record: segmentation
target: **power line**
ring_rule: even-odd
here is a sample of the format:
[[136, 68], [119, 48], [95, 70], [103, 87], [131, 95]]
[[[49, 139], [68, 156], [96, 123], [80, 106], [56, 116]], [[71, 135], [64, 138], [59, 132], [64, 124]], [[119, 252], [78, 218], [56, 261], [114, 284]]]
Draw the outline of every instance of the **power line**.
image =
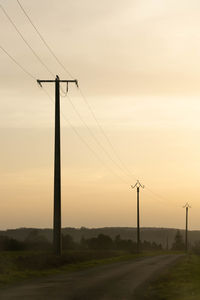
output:
[[[82, 137], [75, 128], [72, 124], [61, 111], [62, 116], [78, 137], [82, 142], [104, 166], [105, 167], [116, 176], [120, 177], [122, 179], [117, 173], [113, 172], [95, 152], [89, 145]], [[35, 80], [36, 80], [36, 77], [35, 77], [29, 72], [17, 61], [1, 46], [0, 47], [5, 54], [25, 73], [30, 77]], [[150, 192], [155, 198], [159, 199], [163, 199], [162, 202], [164, 201], [166, 204], [169, 204], [169, 201], [160, 195], [156, 193], [150, 189], [146, 186], [146, 190]], [[91, 133], [90, 127], [89, 129], [88, 126], [82, 118], [81, 116], [75, 108], [74, 104], [73, 104], [68, 95], [68, 97], [69, 101], [76, 111], [76, 112], [80, 117], [82, 121]], [[51, 101], [53, 100], [45, 88], [42, 89], [50, 99]], [[123, 178], [123, 182], [125, 182], [124, 180]]]
[[162, 200], [168, 203], [167, 199], [166, 199], [160, 195], [156, 193], [150, 189], [146, 186], [146, 190], [148, 191], [153, 195], [155, 195], [153, 196], [161, 199], [164, 199]]
[[57, 62], [63, 69], [71, 78], [75, 78], [74, 77], [65, 67], [56, 55], [54, 51], [51, 48], [43, 36], [40, 32], [38, 28], [37, 28], [28, 14], [22, 5], [19, 0], [17, 0], [17, 2], [19, 6], [35, 30], [45, 45]]
[[155, 198], [153, 199], [158, 199], [160, 202], [164, 204], [165, 202], [165, 205], [169, 206], [170, 205], [177, 208], [178, 206], [174, 204], [173, 204], [167, 199], [161, 195], [157, 193], [156, 193], [146, 186], [145, 185], [145, 189], [150, 193], [151, 193], [151, 195]]
[[17, 65], [20, 69], [30, 77], [35, 80], [36, 80], [36, 77], [35, 77], [28, 71], [14, 58], [7, 52], [7, 50], [1, 46], [0, 45], [1, 50]]
[[[121, 163], [123, 167], [123, 168], [126, 172], [127, 176], [136, 177], [136, 175], [131, 173], [127, 167], [126, 167], [121, 159], [118, 155], [115, 149], [110, 140], [104, 131], [101, 125], [96, 117], [95, 113], [94, 112], [86, 98], [80, 88], [79, 87], [79, 91], [82, 97], [82, 98], [86, 104], [92, 115], [98, 127], [102, 133], [115, 154], [115, 155]], [[165, 198], [157, 193], [156, 193], [146, 186], [145, 185], [146, 190], [151, 193], [154, 197], [155, 198], [160, 199], [163, 203], [163, 201], [168, 204], [169, 204], [169, 201]], [[175, 206], [174, 204], [173, 206]]]
[[[123, 180], [123, 182], [127, 184], [127, 182], [120, 176], [111, 169], [105, 163], [89, 145], [82, 137], [76, 129], [72, 124], [66, 117], [61, 111], [61, 113], [63, 118], [68, 124], [71, 128], [75, 134], [89, 150], [100, 162], [106, 168], [113, 174], [122, 180]], [[19, 67], [22, 71], [28, 75], [31, 79], [36, 80], [36, 77], [35, 77], [29, 72], [14, 58], [1, 46], [0, 45], [1, 50]], [[154, 197], [155, 198], [159, 199], [163, 199], [162, 202], [163, 204], [163, 200], [168, 205], [169, 205], [169, 201], [160, 195], [156, 193], [150, 189], [146, 186], [146, 190], [150, 192]], [[48, 96], [52, 103], [53, 103], [53, 99], [52, 98], [44, 87], [42, 88], [43, 92]]]
[[78, 116], [81, 121], [84, 125], [85, 127], [88, 131], [97, 144], [108, 158], [109, 158], [116, 167], [125, 174], [126, 177], [127, 175], [118, 163], [116, 163], [116, 162], [109, 153], [99, 141], [96, 137], [92, 130], [90, 128], [84, 120], [80, 114], [71, 100], [69, 96], [67, 96], [68, 99], [73, 109]]
[[[113, 163], [119, 167], [127, 176], [132, 176], [136, 177], [134, 173], [133, 175], [126, 166], [118, 154], [115, 148], [99, 122], [92, 108], [86, 98], [81, 89], [79, 87], [79, 91], [82, 98], [87, 106], [97, 125], [101, 132], [104, 137], [118, 160], [121, 163], [122, 167], [115, 162]], [[19, 0], [17, 0], [17, 2], [19, 6], [33, 27], [37, 33], [38, 35], [57, 62], [69, 76], [73, 78], [72, 74], [68, 71], [58, 58], [55, 53], [51, 48], [42, 35], [37, 27], [35, 26], [30, 17], [22, 5]], [[29, 44], [22, 34], [18, 28], [1, 4], [0, 5], [0, 6], [5, 15], [22, 39], [26, 44], [31, 51], [38, 60], [46, 69], [53, 77], [54, 75], [48, 67], [41, 59], [34, 50]], [[30, 73], [13, 58], [3, 47], [0, 48], [9, 56], [12, 61], [16, 64], [28, 75], [33, 79], [37, 79]], [[147, 188], [147, 190], [148, 190], [158, 198], [164, 198]], [[114, 161], [108, 152], [106, 151], [111, 159], [113, 161]], [[95, 135], [92, 132], [93, 136]], [[90, 128], [87, 126], [86, 124], [87, 128]], [[95, 140], [97, 140], [96, 138], [95, 136]], [[99, 140], [98, 143], [100, 145]], [[102, 149], [102, 144], [101, 147]], [[105, 148], [104, 151], [105, 153]]]
[[[106, 135], [95, 114], [88, 102], [81, 89], [79, 87], [79, 89], [81, 96], [86, 104], [96, 123], [102, 134], [106, 140], [109, 146], [117, 159], [120, 163], [122, 167], [120, 167], [120, 169], [124, 169], [123, 172], [124, 172], [128, 175], [126, 176], [136, 177], [136, 175], [131, 173], [125, 165], [115, 149], [113, 145], [107, 135]], [[17, 2], [19, 6], [31, 24], [37, 33], [40, 38], [43, 42], [49, 51], [53, 56], [57, 62], [63, 69], [63, 70], [73, 78], [72, 74], [68, 71], [58, 58], [55, 53], [46, 41], [42, 34], [40, 33], [39, 29], [35, 25], [27, 12], [24, 8], [19, 0], [17, 0]]]
[[[66, 117], [61, 111], [61, 113], [63, 118], [68, 124], [72, 129], [74, 132], [82, 142], [93, 154], [102, 164], [106, 168], [113, 174], [119, 178], [125, 183], [127, 184], [123, 177], [122, 177], [116, 173], [111, 169], [105, 163], [89, 145], [82, 137], [76, 129], [72, 124]], [[37, 81], [36, 77], [35, 77], [29, 72], [14, 58], [1, 46], [0, 45], [1, 50], [17, 65], [20, 69], [32, 79]], [[43, 92], [47, 95], [52, 102], [53, 104], [53, 100], [52, 98], [49, 94], [46, 89], [42, 88]]]
[[[116, 176], [120, 179], [125, 183], [128, 184], [128, 182], [124, 180], [124, 178], [120, 176], [120, 175], [116, 173], [111, 169], [108, 166], [100, 157], [90, 146], [85, 140], [79, 133], [76, 128], [72, 125], [72, 123], [68, 120], [63, 112], [61, 112], [61, 114], [63, 118], [71, 128], [75, 134], [89, 150], [100, 162], [105, 168], [115, 176]], [[42, 89], [44, 92], [48, 97], [51, 101], [53, 105], [54, 104], [53, 100], [51, 96], [45, 88], [43, 87]]]
[[54, 75], [48, 67], [41, 59], [37, 54], [35, 51], [30, 45], [24, 37], [21, 32], [11, 18], [8, 14], [4, 7], [0, 4], [1, 9], [13, 27], [24, 42], [33, 54], [37, 59], [49, 73], [53, 76], [54, 76]]
[[[82, 142], [90, 151], [100, 162], [106, 168], [113, 174], [119, 178], [125, 183], [127, 184], [127, 182], [120, 176], [107, 166], [105, 163], [97, 154], [82, 137], [76, 129], [66, 117], [62, 112], [62, 116], [63, 118], [68, 124], [72, 129], [77, 136]], [[36, 80], [36, 77], [35, 77], [28, 71], [14, 58], [1, 46], [0, 47], [1, 49], [20, 69], [32, 79]], [[166, 203], [167, 200], [163, 197], [158, 194], [155, 193], [147, 187], [146, 188], [146, 189], [158, 198], [164, 199]], [[42, 88], [43, 92], [48, 96], [52, 103], [53, 103], [52, 97], [49, 94], [46, 89]]]
[[[79, 91], [82, 98], [87, 106], [97, 125], [99, 129], [109, 145], [113, 152], [115, 156], [121, 164], [127, 175], [136, 178], [136, 175], [131, 172], [130, 171], [126, 166], [118, 154], [113, 145], [111, 141], [103, 129], [94, 112], [91, 106], [87, 100], [82, 90], [79, 87]], [[66, 68], [61, 62], [58, 58], [55, 53], [46, 41], [42, 34], [40, 33], [39, 29], [35, 25], [25, 9], [24, 8], [19, 0], [17, 0], [17, 2], [19, 6], [37, 33], [40, 38], [43, 42], [49, 51], [53, 56], [56, 60], [58, 64], [62, 67], [63, 70], [73, 78], [74, 77]], [[150, 192], [156, 196], [157, 197], [162, 198], [164, 197], [160, 196], [152, 191], [148, 188], [145, 188]], [[67, 93], [66, 93], [62, 91], [64, 95], [63, 96], [63, 97], [66, 96]], [[76, 111], [79, 115], [80, 117], [80, 114]], [[86, 127], [88, 127], [87, 124]], [[82, 121], [85, 123], [83, 120]]]
[[[76, 129], [72, 124], [66, 117], [63, 113], [61, 113], [63, 118], [68, 124], [72, 129], [77, 136], [82, 142], [89, 150], [89, 151], [93, 153], [93, 154], [104, 166], [106, 168], [112, 173], [116, 176], [120, 178], [123, 182], [129, 184], [124, 179], [108, 167], [105, 163], [89, 145], [82, 137]], [[1, 46], [0, 45], [1, 50], [19, 67], [22, 71], [28, 75], [31, 79], [36, 80], [36, 77], [35, 77], [20, 64], [14, 57], [10, 55], [6, 49]], [[150, 192], [154, 197], [158, 199], [162, 199], [162, 203], [164, 199], [165, 204], [169, 204], [169, 201], [162, 196], [156, 193], [150, 189], [146, 186], [146, 190]], [[42, 88], [43, 91], [50, 99], [52, 102], [52, 98], [51, 97], [45, 88]], [[72, 102], [70, 100], [70, 103], [74, 106]], [[86, 124], [84, 125], [88, 127], [88, 125]], [[83, 119], [82, 121], [85, 123]]]
[[83, 92], [79, 86], [79, 91], [81, 96], [88, 108], [100, 131], [106, 140], [108, 144], [115, 156], [121, 164], [127, 175], [131, 177], [135, 177], [136, 179], [136, 175], [131, 173], [125, 165], [124, 163], [118, 154], [113, 145], [111, 141], [105, 132], [97, 118], [91, 106], [87, 100]]
[[[30, 17], [27, 13], [22, 5], [19, 0], [17, 0], [17, 2], [23, 12], [35, 30], [45, 45], [56, 60], [63, 69], [72, 77], [73, 77], [65, 67], [60, 61], [51, 48], [47, 43], [43, 36], [41, 34], [37, 27], [35, 26]], [[81, 120], [87, 128], [99, 146], [110, 159], [114, 164], [124, 172], [123, 168], [121, 168], [121, 166], [115, 162], [111, 156], [105, 149], [97, 139], [86, 123], [82, 118], [78, 111], [77, 111], [75, 107], [69, 98], [68, 98], [73, 108], [78, 115]], [[83, 95], [82, 91], [80, 90], [81, 93], [83, 98], [90, 110], [101, 131], [107, 140], [109, 144], [112, 148], [114, 152], [115, 152], [114, 148], [98, 122], [98, 121], [89, 104]], [[65, 94], [64, 97], [66, 94], [65, 92]]]

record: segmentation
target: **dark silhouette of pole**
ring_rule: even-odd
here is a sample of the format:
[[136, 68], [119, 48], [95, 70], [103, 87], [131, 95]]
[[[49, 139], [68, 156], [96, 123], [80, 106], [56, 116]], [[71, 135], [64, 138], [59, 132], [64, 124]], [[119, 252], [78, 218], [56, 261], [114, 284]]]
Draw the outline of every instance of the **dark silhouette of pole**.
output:
[[138, 251], [139, 253], [140, 247], [140, 214], [139, 199], [139, 187], [137, 187], [137, 239]]
[[140, 191], [140, 187], [143, 188], [145, 187], [142, 185], [141, 184], [138, 179], [136, 183], [134, 186], [130, 186], [134, 189], [136, 186], [137, 190], [137, 252], [139, 253], [141, 249], [139, 248], [141, 248], [140, 245], [141, 240], [140, 239], [140, 210], [139, 199]]
[[54, 82], [55, 84], [55, 135], [54, 158], [54, 206], [53, 229], [53, 243], [54, 253], [57, 255], [61, 255], [61, 200], [61, 167], [60, 134], [60, 82], [65, 82], [67, 85], [67, 92], [68, 90], [68, 83], [70, 82], [74, 82], [78, 87], [78, 83], [77, 80], [60, 80], [58, 76], [58, 74], [55, 79], [56, 80], [37, 80], [38, 83], [41, 87], [43, 82]]
[[55, 135], [54, 156], [54, 227], [53, 238], [54, 250], [55, 254], [60, 255], [61, 253], [61, 170], [60, 161], [61, 157], [60, 150], [60, 84], [58, 76], [56, 76], [55, 85]]
[[192, 207], [187, 203], [186, 202], [185, 206], [182, 207], [185, 208], [186, 208], [186, 221], [185, 236], [185, 251], [187, 254], [188, 250], [188, 209]]

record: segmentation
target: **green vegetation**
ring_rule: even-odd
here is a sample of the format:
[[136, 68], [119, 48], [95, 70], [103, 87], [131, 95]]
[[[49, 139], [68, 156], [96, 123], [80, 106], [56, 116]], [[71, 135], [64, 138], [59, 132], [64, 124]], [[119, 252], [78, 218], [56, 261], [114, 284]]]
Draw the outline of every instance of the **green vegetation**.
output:
[[165, 254], [162, 252], [148, 252], [140, 254], [131, 254], [126, 252], [114, 251], [65, 251], [61, 257], [57, 257], [52, 254], [48, 252], [15, 251], [2, 251], [0, 254], [0, 286], [14, 283], [20, 280], [27, 279], [60, 273], [64, 272], [73, 271], [94, 267], [99, 265], [103, 265], [112, 263], [116, 263], [121, 261], [137, 259], [146, 256], [152, 256], [161, 254]]
[[0, 285], [3, 285], [11, 283], [24, 279], [43, 276], [44, 275], [49, 275], [69, 271], [73, 271], [99, 264], [109, 262], [120, 260], [124, 256], [119, 253], [108, 252], [106, 253], [102, 252], [81, 251], [73, 251], [64, 252], [61, 257], [57, 257], [49, 252], [42, 252], [20, 251], [5, 251], [0, 253]]
[[[129, 227], [115, 227], [93, 228], [88, 228], [84, 227], [78, 228], [73, 228], [67, 227], [62, 229], [62, 235], [71, 235], [74, 241], [79, 243], [84, 236], [85, 239], [89, 239], [95, 237], [96, 237], [100, 234], [108, 235], [114, 240], [117, 235], [120, 235], [121, 239], [126, 240], [136, 240], [137, 234], [137, 228]], [[141, 228], [141, 236], [142, 240], [146, 240], [151, 242], [155, 242], [157, 244], [162, 244], [163, 248], [167, 248], [166, 247], [168, 243], [170, 249], [174, 239], [177, 230], [172, 228]], [[26, 240], [32, 231], [37, 230], [39, 235], [43, 236], [51, 243], [53, 235], [52, 229], [45, 229], [23, 228], [19, 228], [17, 229], [12, 229], [4, 231], [0, 231], [0, 235], [3, 235], [17, 240], [22, 241]], [[200, 231], [189, 231], [190, 241], [192, 244], [196, 241], [200, 240]], [[184, 231], [180, 230], [181, 233], [184, 237]]]
[[182, 235], [181, 236], [180, 230], [177, 230], [174, 240], [174, 243], [172, 245], [172, 250], [179, 251], [181, 251], [185, 249], [185, 246]]
[[[105, 251], [105, 250], [109, 251], [113, 250], [114, 251], [127, 251], [132, 252], [137, 251], [137, 245], [135, 241], [121, 239], [120, 235], [117, 235], [114, 240], [111, 237], [104, 234], [100, 234], [96, 237], [85, 239], [84, 236], [81, 238], [80, 242], [75, 242], [72, 236], [68, 234], [62, 236], [62, 249], [66, 251], [73, 250], [97, 250], [97, 251], [101, 250]], [[39, 251], [51, 251], [52, 247], [52, 243], [46, 239], [43, 235], [40, 234], [39, 230], [32, 230], [26, 238], [22, 241], [17, 240], [6, 236], [0, 236], [0, 251], [34, 251], [32, 250]], [[154, 242], [146, 241], [145, 240], [141, 242], [141, 249], [145, 251], [158, 251], [162, 250], [162, 245]]]
[[200, 300], [200, 256], [196, 255], [189, 255], [183, 257], [176, 265], [172, 267], [168, 273], [164, 275], [158, 280], [154, 283], [150, 285], [146, 292], [144, 299], [147, 300]]
[[30, 231], [23, 240], [18, 240], [8, 236], [0, 235], [0, 285], [10, 284], [19, 280], [46, 275], [69, 271], [73, 271], [104, 264], [118, 262], [123, 260], [136, 259], [148, 255], [155, 255], [164, 254], [161, 244], [156, 244], [155, 242], [145, 241], [145, 240], [141, 242], [141, 247], [143, 254], [138, 255], [136, 242], [130, 239], [126, 240], [117, 235], [113, 239], [109, 236], [104, 234], [98, 234], [96, 237], [86, 238], [83, 235], [80, 241], [75, 241], [71, 235], [69, 234], [62, 235], [62, 243], [63, 253], [61, 257], [57, 257], [52, 254], [52, 244], [47, 238], [42, 235], [40, 231], [35, 229]]

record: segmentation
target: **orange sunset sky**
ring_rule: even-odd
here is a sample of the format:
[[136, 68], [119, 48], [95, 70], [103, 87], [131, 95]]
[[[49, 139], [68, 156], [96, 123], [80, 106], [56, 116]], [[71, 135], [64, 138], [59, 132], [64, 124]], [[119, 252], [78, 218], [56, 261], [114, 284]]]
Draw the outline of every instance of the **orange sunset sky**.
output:
[[[185, 224], [185, 213], [182, 207], [187, 201], [191, 204], [190, 217], [190, 229], [200, 229], [200, 53], [200, 2], [196, 0], [104, 0], [30, 1], [20, 0], [22, 5], [43, 36], [65, 67], [78, 81], [86, 99], [113, 148], [109, 144], [77, 88], [70, 84], [68, 97], [61, 97], [62, 175], [62, 226], [72, 227], [136, 226], [136, 191], [129, 187], [139, 179], [146, 187], [141, 193], [141, 226], [172, 227], [183, 228]], [[54, 111], [52, 102], [32, 78], [25, 73], [0, 49], [0, 135], [1, 139], [0, 156], [0, 229], [20, 227], [52, 227], [53, 199]], [[54, 78], [40, 63], [17, 33], [1, 8], [0, 13], [0, 25], [1, 46], [35, 78], [46, 79]], [[1, 4], [31, 46], [53, 73], [63, 79], [71, 79], [59, 65], [42, 42], [15, 0], [0, 1]], [[54, 86], [46, 83], [43, 88], [54, 98]], [[70, 102], [73, 103], [81, 118], [75, 112]]]

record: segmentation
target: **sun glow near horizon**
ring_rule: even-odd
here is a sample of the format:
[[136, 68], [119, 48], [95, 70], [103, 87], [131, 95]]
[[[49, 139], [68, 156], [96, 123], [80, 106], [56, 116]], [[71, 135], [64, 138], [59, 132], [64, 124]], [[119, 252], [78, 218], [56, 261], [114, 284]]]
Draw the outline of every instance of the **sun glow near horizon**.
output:
[[[75, 74], [99, 122], [111, 141], [118, 155], [133, 176], [126, 176], [113, 162], [121, 163], [113, 152], [84, 102], [75, 88], [70, 88], [69, 92], [70, 98], [91, 131], [90, 133], [73, 110], [68, 98], [61, 98], [61, 107], [63, 114], [62, 123], [62, 226], [88, 227], [117, 226], [136, 226], [136, 194], [129, 188], [139, 177], [142, 182], [159, 196], [159, 198], [145, 190], [141, 194], [141, 225], [148, 227], [184, 227], [184, 213], [182, 206], [188, 201], [192, 204], [190, 229], [200, 229], [199, 217], [200, 141], [200, 93], [199, 88], [200, 50], [199, 35], [200, 20], [199, 15], [200, 3], [196, 1], [149, 0], [131, 1], [92, 1], [78, 2], [61, 0], [58, 7], [55, 1], [36, 1], [23, 4], [63, 63]], [[54, 107], [35, 82], [30, 79], [1, 52], [0, 95], [1, 123], [0, 121], [1, 146], [0, 150], [1, 164], [0, 173], [2, 178], [0, 183], [1, 199], [0, 228], [29, 227], [52, 227], [53, 187]], [[50, 78], [49, 74], [39, 65], [1, 12], [1, 29], [2, 43], [10, 53], [38, 78]], [[62, 78], [67, 78], [41, 43], [15, 3], [10, 0], [3, 4], [11, 16], [47, 64]], [[89, 147], [83, 143], [65, 120], [69, 120]], [[101, 149], [92, 136], [91, 132], [105, 149], [109, 156]], [[47, 90], [54, 97], [54, 87], [46, 86]], [[51, 21], [56, 20], [56, 27]]]

